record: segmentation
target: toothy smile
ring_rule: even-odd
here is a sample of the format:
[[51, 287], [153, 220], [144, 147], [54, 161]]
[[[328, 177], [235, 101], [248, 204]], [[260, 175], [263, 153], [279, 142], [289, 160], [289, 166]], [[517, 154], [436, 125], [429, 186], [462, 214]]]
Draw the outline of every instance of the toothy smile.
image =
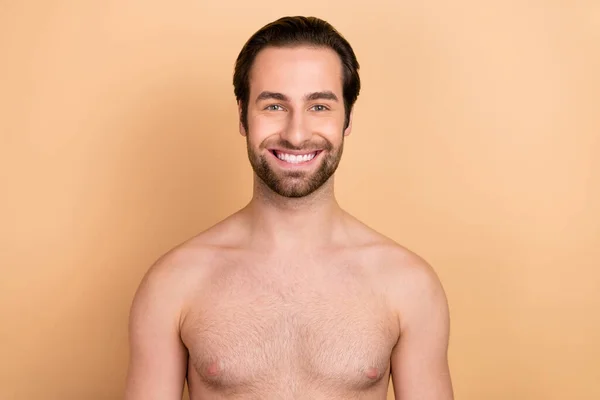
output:
[[274, 150], [271, 152], [278, 158], [283, 161], [294, 164], [311, 161], [318, 153], [318, 151], [302, 154], [291, 154]]

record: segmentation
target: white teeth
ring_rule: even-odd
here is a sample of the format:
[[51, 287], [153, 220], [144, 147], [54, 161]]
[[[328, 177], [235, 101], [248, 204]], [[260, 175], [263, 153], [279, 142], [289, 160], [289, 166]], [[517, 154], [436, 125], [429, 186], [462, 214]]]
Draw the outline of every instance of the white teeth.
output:
[[301, 155], [295, 155], [283, 153], [276, 152], [277, 157], [282, 160], [291, 163], [297, 163], [306, 162], [311, 160], [315, 157], [316, 153], [312, 153]]

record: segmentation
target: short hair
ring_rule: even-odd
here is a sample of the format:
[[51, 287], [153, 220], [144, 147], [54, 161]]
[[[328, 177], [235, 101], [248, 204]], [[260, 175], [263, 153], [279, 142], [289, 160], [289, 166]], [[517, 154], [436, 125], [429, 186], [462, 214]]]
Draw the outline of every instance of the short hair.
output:
[[261, 28], [250, 37], [244, 45], [236, 59], [233, 79], [234, 91], [236, 99], [241, 104], [241, 122], [246, 130], [248, 130], [247, 115], [250, 87], [250, 72], [254, 61], [258, 53], [266, 47], [283, 47], [305, 45], [330, 48], [338, 54], [343, 68], [343, 94], [345, 110], [345, 129], [348, 125], [351, 111], [359, 95], [361, 84], [359, 74], [359, 64], [356, 56], [349, 42], [328, 22], [317, 17], [295, 16], [286, 16], [271, 22]]

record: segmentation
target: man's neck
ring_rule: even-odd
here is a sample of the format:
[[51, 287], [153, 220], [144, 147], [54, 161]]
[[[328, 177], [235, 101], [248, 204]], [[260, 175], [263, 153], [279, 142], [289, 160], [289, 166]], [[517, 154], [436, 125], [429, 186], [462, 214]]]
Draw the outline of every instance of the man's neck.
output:
[[288, 198], [278, 195], [260, 183], [255, 183], [253, 198], [244, 209], [244, 214], [248, 217], [251, 234], [250, 240], [259, 247], [282, 250], [298, 250], [321, 247], [332, 242], [341, 224], [344, 214], [335, 197], [332, 180], [308, 196], [301, 198]]

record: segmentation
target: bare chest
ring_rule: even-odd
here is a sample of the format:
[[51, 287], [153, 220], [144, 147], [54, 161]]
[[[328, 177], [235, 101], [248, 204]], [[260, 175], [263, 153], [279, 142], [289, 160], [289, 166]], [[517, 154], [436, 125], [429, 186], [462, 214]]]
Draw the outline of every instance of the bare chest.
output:
[[390, 353], [397, 340], [397, 325], [383, 294], [378, 292], [369, 281], [343, 271], [338, 273], [313, 275], [309, 272], [296, 276], [276, 276], [236, 272], [218, 279], [189, 311], [183, 330], [183, 338], [190, 352], [190, 363], [205, 384], [223, 388], [253, 387], [258, 389], [279, 384], [287, 388], [309, 382], [334, 388], [338, 386], [360, 390], [377, 384], [388, 372]]

